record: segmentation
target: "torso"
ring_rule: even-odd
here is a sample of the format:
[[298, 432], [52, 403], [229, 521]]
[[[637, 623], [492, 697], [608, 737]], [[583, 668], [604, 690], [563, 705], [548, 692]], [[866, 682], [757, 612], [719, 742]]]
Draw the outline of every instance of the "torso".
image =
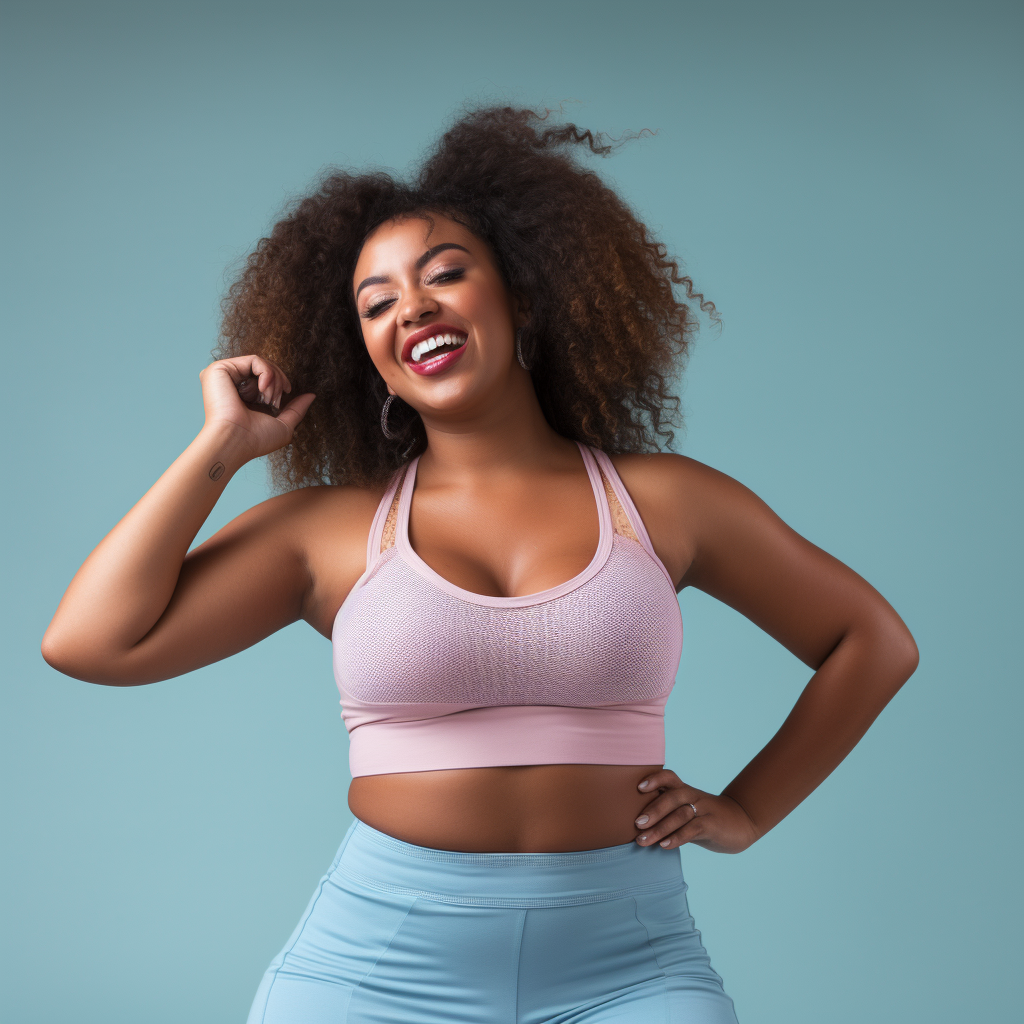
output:
[[[347, 800], [353, 815], [380, 831], [416, 845], [473, 852], [559, 852], [630, 843], [639, 833], [632, 821], [652, 798], [636, 788], [639, 781], [662, 765], [545, 764], [370, 775], [353, 779]], [[518, 483], [484, 494], [434, 492], [417, 486], [409, 537], [420, 557], [453, 584], [476, 593], [505, 596], [536, 593], [572, 577], [587, 567], [597, 546], [599, 522], [591, 485], [582, 472], [539, 480], [527, 490]], [[330, 637], [334, 615], [365, 568], [367, 533], [385, 487], [358, 492], [321, 488], [304, 543], [314, 584], [304, 616], [320, 633]], [[653, 546], [678, 587], [692, 558], [692, 545], [667, 502], [660, 501], [659, 455], [612, 456], [612, 461], [644, 521]], [[580, 517], [566, 516], [565, 510], [579, 507]]]

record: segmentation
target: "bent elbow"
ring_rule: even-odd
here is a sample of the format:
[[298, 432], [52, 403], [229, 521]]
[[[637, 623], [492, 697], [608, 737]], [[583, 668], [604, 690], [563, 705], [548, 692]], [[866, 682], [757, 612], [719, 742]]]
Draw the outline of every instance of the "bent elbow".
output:
[[919, 649], [909, 629], [899, 617], [895, 616], [893, 621], [887, 623], [881, 642], [884, 659], [895, 682], [897, 690], [911, 677], [918, 667], [920, 659]]
[[901, 639], [899, 659], [904, 672], [904, 680], [909, 679], [920, 665], [920, 651], [909, 629], [904, 627], [903, 635]]
[[43, 660], [51, 667], [58, 671], [69, 675], [73, 674], [70, 668], [70, 660], [67, 655], [66, 647], [53, 633], [52, 629], [48, 629], [42, 639], [40, 650]]
[[44, 661], [52, 668], [66, 676], [86, 682], [104, 685], [118, 686], [133, 685], [135, 681], [124, 679], [115, 668], [97, 659], [84, 656], [80, 646], [57, 634], [51, 627], [45, 633], [40, 646], [40, 652]]

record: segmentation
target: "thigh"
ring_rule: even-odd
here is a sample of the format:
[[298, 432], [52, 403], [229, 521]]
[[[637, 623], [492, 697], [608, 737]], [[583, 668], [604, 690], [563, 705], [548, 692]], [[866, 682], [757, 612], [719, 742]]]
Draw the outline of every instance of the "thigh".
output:
[[264, 976], [251, 1009], [247, 1024], [395, 1024], [485, 1024], [515, 1020], [515, 956], [525, 912], [497, 907], [452, 904], [373, 888], [337, 872], [323, 880], [293, 935]]
[[519, 963], [517, 1024], [736, 1024], [735, 1009], [711, 963], [688, 909], [684, 885], [676, 889], [575, 906], [529, 909], [525, 925]]
[[248, 1024], [335, 1024], [348, 1020], [351, 996], [371, 973], [388, 948], [414, 904], [413, 898], [351, 887], [330, 874], [322, 880], [291, 937], [264, 974], [249, 1013]]

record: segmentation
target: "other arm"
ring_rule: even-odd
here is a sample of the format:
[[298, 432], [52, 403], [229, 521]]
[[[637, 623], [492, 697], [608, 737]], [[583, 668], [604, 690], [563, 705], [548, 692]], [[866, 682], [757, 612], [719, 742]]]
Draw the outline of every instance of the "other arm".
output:
[[909, 630], [889, 603], [857, 573], [796, 533], [749, 490], [729, 477], [681, 456], [670, 455], [660, 500], [682, 511], [691, 561], [682, 578], [682, 586], [695, 586], [743, 613], [815, 671], [788, 717], [773, 738], [717, 797], [684, 784], [673, 771], [664, 770], [649, 777], [647, 789], [666, 789], [644, 811], [651, 820], [640, 828], [645, 846], [668, 838], [671, 848], [690, 841], [719, 852], [740, 852], [766, 833], [803, 801], [845, 758], [918, 665], [918, 650]]

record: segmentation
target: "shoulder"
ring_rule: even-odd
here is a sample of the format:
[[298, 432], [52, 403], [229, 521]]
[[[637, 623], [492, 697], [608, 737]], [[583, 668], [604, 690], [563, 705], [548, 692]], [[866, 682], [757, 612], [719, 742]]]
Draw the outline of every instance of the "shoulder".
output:
[[644, 523], [653, 547], [679, 588], [708, 533], [709, 525], [728, 517], [731, 512], [761, 503], [756, 496], [732, 477], [692, 458], [674, 453], [609, 454], [613, 465]]
[[349, 485], [322, 485], [301, 487], [275, 496], [255, 507], [262, 510], [265, 516], [309, 522], [325, 516], [333, 517], [339, 515], [359, 517], [367, 515], [372, 518], [388, 485], [387, 480], [370, 485], [363, 486]]
[[283, 492], [253, 506], [249, 511], [263, 518], [307, 522], [321, 517], [342, 514], [359, 516], [369, 511], [372, 518], [388, 485], [388, 479], [376, 483], [361, 485], [351, 484], [311, 484]]
[[337, 541], [343, 543], [350, 537], [354, 542], [361, 539], [364, 546], [367, 531], [387, 486], [387, 480], [376, 484], [366, 486], [344, 485], [305, 486], [273, 496], [240, 514], [219, 533], [223, 537], [245, 534], [276, 543], [284, 542], [294, 549], [304, 549], [316, 540], [322, 529], [329, 529]]
[[308, 486], [279, 494], [251, 508], [227, 527], [257, 535], [250, 549], [257, 555], [265, 555], [267, 562], [296, 568], [307, 582], [301, 615], [325, 637], [330, 637], [334, 614], [366, 566], [367, 540], [374, 516], [390, 482], [385, 480], [368, 486]]
[[678, 509], [681, 504], [691, 506], [698, 500], [728, 499], [729, 495], [737, 496], [747, 489], [732, 477], [692, 458], [674, 453], [654, 453], [618, 454], [609, 456], [624, 485], [639, 508], [640, 502], [656, 508], [668, 506]]

